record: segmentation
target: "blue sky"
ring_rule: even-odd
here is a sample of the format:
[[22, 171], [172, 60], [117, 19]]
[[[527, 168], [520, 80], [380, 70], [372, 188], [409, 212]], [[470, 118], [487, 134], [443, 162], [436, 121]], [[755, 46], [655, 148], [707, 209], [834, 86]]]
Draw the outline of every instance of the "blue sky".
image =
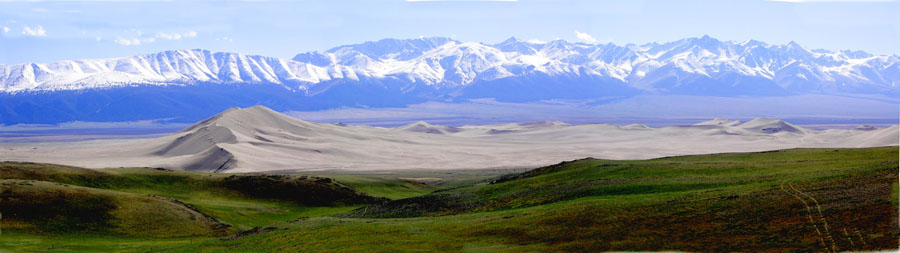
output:
[[115, 57], [177, 49], [196, 48], [289, 58], [298, 53], [385, 38], [412, 38], [422, 36], [444, 36], [463, 41], [494, 43], [513, 36], [525, 40], [547, 41], [557, 39], [594, 43], [644, 43], [654, 41], [669, 41], [706, 34], [719, 39], [740, 41], [754, 39], [776, 44], [796, 41], [809, 48], [864, 50], [875, 54], [900, 54], [900, 1], [884, 0], [801, 0], [779, 1], [754, 0], [702, 1], [649, 0], [643, 1], [566, 1], [532, 0], [504, 1], [455, 0], [419, 1], [395, 0], [338, 1], [35, 1], [0, 0], [0, 64], [49, 61], [70, 59]]

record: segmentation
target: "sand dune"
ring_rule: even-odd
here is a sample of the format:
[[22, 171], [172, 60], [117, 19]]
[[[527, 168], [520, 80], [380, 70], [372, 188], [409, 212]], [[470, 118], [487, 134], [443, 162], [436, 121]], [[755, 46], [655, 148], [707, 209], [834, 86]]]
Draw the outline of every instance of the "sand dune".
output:
[[0, 160], [43, 162], [96, 168], [105, 167], [147, 166], [173, 169], [224, 172], [248, 172], [290, 170], [317, 170], [474, 169], [508, 167], [533, 167], [587, 157], [610, 159], [645, 159], [667, 156], [712, 153], [759, 151], [800, 147], [865, 147], [898, 145], [898, 126], [881, 129], [828, 130], [820, 131], [805, 129], [777, 119], [758, 118], [745, 123], [723, 119], [716, 119], [694, 125], [653, 128], [637, 124], [622, 126], [605, 124], [571, 125], [560, 122], [533, 122], [510, 124], [451, 127], [418, 122], [397, 128], [341, 125], [309, 122], [289, 117], [261, 106], [240, 109], [234, 108], [168, 136], [153, 139], [92, 141], [71, 143], [0, 143]]
[[461, 131], [461, 129], [454, 127], [435, 125], [433, 125], [423, 121], [420, 121], [407, 125], [396, 128], [402, 131], [415, 132], [435, 134], [441, 134], [456, 133]]
[[733, 121], [723, 118], [714, 118], [716, 119], [695, 124], [696, 125], [700, 126], [705, 125], [726, 126], [734, 126], [742, 124], [742, 122], [737, 120]]

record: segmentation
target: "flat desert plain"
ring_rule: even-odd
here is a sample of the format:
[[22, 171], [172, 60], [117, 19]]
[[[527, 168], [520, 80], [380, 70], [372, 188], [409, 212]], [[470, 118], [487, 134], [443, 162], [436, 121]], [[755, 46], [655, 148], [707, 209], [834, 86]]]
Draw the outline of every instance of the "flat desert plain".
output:
[[877, 129], [870, 128], [810, 130], [777, 119], [759, 118], [746, 122], [716, 119], [691, 125], [652, 128], [637, 124], [623, 126], [604, 124], [571, 125], [560, 122], [533, 122], [491, 125], [443, 126], [419, 122], [400, 127], [390, 128], [310, 122], [290, 117], [261, 106], [245, 108], [233, 108], [170, 135], [151, 139], [103, 140], [72, 142], [0, 143], [0, 160], [50, 163], [95, 168], [124, 167], [158, 167], [170, 169], [215, 172], [305, 171], [318, 170], [388, 170], [421, 169], [434, 170], [537, 167], [587, 157], [602, 159], [646, 159], [673, 156], [716, 153], [761, 151], [792, 148], [839, 147], [874, 147], [898, 145], [898, 125]]

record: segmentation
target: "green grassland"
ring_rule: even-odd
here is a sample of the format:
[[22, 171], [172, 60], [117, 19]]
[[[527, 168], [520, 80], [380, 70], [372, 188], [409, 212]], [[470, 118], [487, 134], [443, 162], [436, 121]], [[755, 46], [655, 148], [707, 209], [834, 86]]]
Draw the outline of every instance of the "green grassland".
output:
[[[364, 201], [315, 204], [284, 196], [266, 196], [222, 186], [228, 175], [137, 169], [87, 170], [61, 166], [21, 163], [1, 163], [2, 184], [19, 184], [26, 182], [50, 188], [78, 189], [114, 199], [137, 201], [142, 198], [163, 201], [160, 197], [178, 200], [231, 227], [223, 233], [190, 233], [191, 229], [177, 228], [182, 234], [149, 229], [143, 234], [121, 232], [115, 218], [101, 223], [82, 221], [65, 223], [87, 232], [56, 231], [36, 220], [14, 220], [4, 212], [0, 251], [54, 250], [59, 251], [157, 251], [180, 252], [218, 251], [222, 252], [343, 251], [589, 251], [852, 251], [897, 249], [900, 232], [898, 221], [898, 147], [855, 149], [796, 149], [766, 152], [687, 156], [635, 161], [584, 159], [507, 175], [461, 172], [442, 175], [438, 172], [402, 173], [317, 173], [337, 180], [325, 189], [347, 192], [346, 186], [371, 196]], [[213, 224], [184, 222], [184, 217], [164, 218], [192, 229]], [[111, 217], [139, 217], [141, 211], [121, 215], [112, 208]], [[77, 227], [85, 224], [103, 229], [90, 230]], [[279, 180], [265, 180], [267, 184], [286, 184]], [[45, 171], [26, 176], [21, 174], [33, 171]], [[172, 205], [175, 211], [184, 205]], [[390, 199], [372, 200], [375, 196]]]
[[525, 168], [513, 168], [507, 169], [463, 170], [440, 170], [388, 171], [361, 172], [347, 171], [294, 172], [289, 174], [296, 175], [313, 176], [333, 178], [344, 184], [371, 195], [393, 199], [401, 199], [424, 195], [438, 189], [452, 188], [469, 185], [486, 179], [529, 170]]
[[[299, 181], [297, 177], [285, 177], [265, 182], [274, 187], [271, 191], [296, 193], [301, 199], [293, 199], [288, 196], [260, 196], [256, 193], [233, 187], [226, 182], [233, 182], [232, 178], [247, 178], [267, 179], [267, 176], [259, 175], [244, 177], [238, 177], [234, 175], [162, 170], [146, 168], [129, 168], [94, 170], [64, 166], [43, 164], [6, 162], [0, 164], [0, 176], [3, 180], [20, 179], [52, 182], [66, 185], [79, 186], [118, 192], [174, 199], [190, 205], [203, 213], [216, 218], [232, 226], [231, 231], [238, 231], [279, 221], [290, 220], [303, 217], [332, 214], [344, 211], [353, 206], [369, 203], [365, 201], [345, 204], [334, 203], [359, 193], [336, 182], [316, 183], [314, 177]], [[325, 195], [333, 198], [314, 205], [306, 205], [299, 200], [317, 198], [321, 195], [303, 196], [309, 192], [300, 192], [292, 188], [294, 181], [310, 182], [314, 185], [322, 185], [322, 192], [332, 192], [336, 189], [343, 189], [346, 196]], [[166, 238], [165, 232], [158, 235]], [[297, 188], [311, 188], [302, 186]]]
[[[305, 175], [289, 176], [246, 174], [216, 174], [144, 168], [89, 169], [49, 164], [14, 162], [1, 162], [0, 167], [0, 212], [4, 215], [1, 223], [0, 251], [146, 251], [151, 248], [183, 244], [203, 240], [215, 239], [242, 231], [275, 223], [343, 213], [370, 203], [387, 200], [382, 197], [413, 196], [427, 193], [433, 187], [402, 180], [381, 181], [371, 194], [358, 191], [330, 178], [314, 177]], [[354, 176], [348, 176], [348, 182], [358, 182]]]
[[9, 227], [23, 229], [35, 229], [47, 233], [67, 233], [83, 232], [106, 233], [134, 236], [154, 236], [164, 234], [174, 237], [224, 235], [227, 226], [214, 218], [210, 218], [186, 205], [159, 197], [112, 191], [42, 181], [22, 180], [3, 180], [0, 184], [0, 198], [3, 202], [3, 213], [7, 214], [6, 218], [21, 227]]

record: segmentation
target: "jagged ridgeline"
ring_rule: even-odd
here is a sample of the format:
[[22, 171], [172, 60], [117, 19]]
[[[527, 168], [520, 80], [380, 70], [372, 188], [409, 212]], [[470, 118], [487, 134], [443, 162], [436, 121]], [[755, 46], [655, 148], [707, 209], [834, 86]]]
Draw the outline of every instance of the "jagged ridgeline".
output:
[[72, 121], [123, 121], [167, 118], [181, 122], [193, 122], [230, 107], [263, 104], [277, 110], [312, 110], [350, 106], [386, 107], [400, 106], [428, 101], [457, 102], [475, 98], [494, 98], [500, 101], [519, 102], [560, 99], [582, 99], [619, 98], [642, 94], [669, 94], [711, 96], [782, 96], [800, 94], [865, 95], [870, 98], [899, 98], [900, 58], [894, 55], [874, 55], [859, 51], [810, 50], [794, 42], [784, 45], [771, 45], [753, 40], [742, 42], [722, 41], [705, 36], [663, 43], [628, 45], [571, 43], [559, 40], [538, 44], [512, 38], [497, 44], [462, 42], [447, 38], [391, 39], [341, 46], [322, 52], [308, 52], [289, 59], [202, 50], [177, 50], [120, 58], [0, 65], [0, 120], [2, 124], [27, 123], [54, 123]]

